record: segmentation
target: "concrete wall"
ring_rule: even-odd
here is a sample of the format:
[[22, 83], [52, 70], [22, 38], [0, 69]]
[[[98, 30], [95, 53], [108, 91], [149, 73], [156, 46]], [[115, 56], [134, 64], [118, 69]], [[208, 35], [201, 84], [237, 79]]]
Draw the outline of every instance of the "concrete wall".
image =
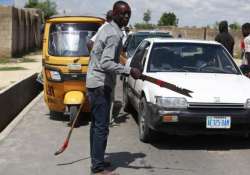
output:
[[[168, 27], [160, 27], [159, 30], [171, 32], [174, 37], [176, 37], [180, 34], [181, 34], [182, 38], [193, 39], [204, 39], [204, 35], [206, 40], [214, 40], [215, 37], [218, 33], [218, 31], [214, 29], [196, 28], [190, 28], [184, 27], [186, 28]], [[239, 52], [240, 52], [240, 44], [239, 44], [242, 37], [241, 31], [233, 32], [235, 31], [230, 31], [230, 32], [234, 38], [235, 42], [234, 48], [234, 52], [235, 54]]]
[[12, 37], [12, 15], [11, 17], [12, 12], [12, 8], [4, 7], [0, 6], [0, 58], [3, 57], [11, 57], [12, 49], [12, 41], [11, 43]]
[[36, 9], [19, 9], [12, 7], [6, 7], [0, 6], [0, 58], [13, 57], [18, 56], [35, 49], [36, 48], [41, 48], [41, 42], [40, 27], [42, 23], [42, 12]]
[[42, 89], [41, 85], [37, 82], [36, 81], [37, 74], [35, 74], [15, 84], [9, 88], [5, 90], [0, 92], [0, 108], [1, 106], [0, 115], [0, 132], [11, 122], [24, 107], [40, 93]]

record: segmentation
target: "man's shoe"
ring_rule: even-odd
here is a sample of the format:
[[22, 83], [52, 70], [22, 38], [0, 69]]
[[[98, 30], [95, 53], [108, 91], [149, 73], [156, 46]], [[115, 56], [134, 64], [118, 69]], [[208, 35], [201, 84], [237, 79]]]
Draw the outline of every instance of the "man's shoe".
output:
[[120, 175], [120, 174], [112, 171], [106, 170], [96, 173], [91, 173], [91, 175]]

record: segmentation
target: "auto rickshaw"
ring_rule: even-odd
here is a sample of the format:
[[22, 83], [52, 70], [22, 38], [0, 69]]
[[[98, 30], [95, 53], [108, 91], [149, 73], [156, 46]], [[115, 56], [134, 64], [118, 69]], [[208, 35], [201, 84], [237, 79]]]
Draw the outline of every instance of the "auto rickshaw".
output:
[[62, 113], [69, 115], [70, 122], [72, 122], [81, 104], [83, 103], [82, 112], [89, 112], [90, 110], [86, 96], [86, 76], [89, 59], [89, 51], [87, 47], [87, 42], [97, 31], [99, 27], [103, 24], [105, 20], [99, 17], [83, 16], [54, 16], [47, 20], [44, 28], [43, 49], [43, 55], [42, 59], [43, 69], [42, 71], [44, 79], [44, 99], [50, 111], [51, 117]]

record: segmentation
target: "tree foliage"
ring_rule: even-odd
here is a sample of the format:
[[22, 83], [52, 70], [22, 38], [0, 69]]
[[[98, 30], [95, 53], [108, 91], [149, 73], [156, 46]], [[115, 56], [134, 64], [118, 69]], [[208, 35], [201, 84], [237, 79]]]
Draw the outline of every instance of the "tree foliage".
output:
[[151, 30], [156, 28], [157, 27], [153, 24], [145, 23], [137, 23], [133, 26], [137, 29], [144, 29]]
[[161, 26], [178, 26], [178, 19], [174, 13], [172, 12], [166, 13], [168, 12], [164, 12], [160, 18], [159, 22], [158, 20], [158, 25]]
[[237, 31], [235, 30], [240, 30], [241, 29], [241, 25], [237, 22], [233, 22], [235, 23], [229, 24], [229, 28], [232, 30]]
[[44, 18], [46, 19], [51, 16], [57, 14], [56, 8], [57, 6], [55, 2], [51, 2], [50, 0], [47, 0], [43, 2], [39, 2], [38, 0], [29, 0], [27, 4], [26, 2], [25, 8], [35, 8], [40, 9], [42, 10], [44, 14]]
[[144, 11], [143, 17], [143, 21], [148, 24], [151, 19], [151, 11], [148, 9], [145, 13]]

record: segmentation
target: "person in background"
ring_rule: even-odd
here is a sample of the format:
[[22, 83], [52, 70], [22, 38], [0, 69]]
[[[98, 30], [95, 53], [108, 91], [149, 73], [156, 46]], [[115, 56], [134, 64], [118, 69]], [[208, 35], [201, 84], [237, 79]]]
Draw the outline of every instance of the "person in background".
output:
[[241, 61], [242, 59], [242, 64], [247, 64], [247, 62], [244, 55], [245, 53], [245, 47], [244, 42], [244, 38], [240, 40], [240, 53], [241, 51], [240, 56]]
[[107, 24], [99, 31], [97, 35], [91, 51], [87, 74], [86, 83], [88, 99], [90, 104], [91, 112], [90, 140], [90, 144], [91, 170], [92, 174], [101, 175], [119, 175], [111, 171], [106, 170], [107, 166], [110, 166], [110, 163], [104, 160], [105, 153], [109, 131], [109, 116], [111, 100], [111, 94], [114, 89], [116, 81], [116, 74], [130, 74], [133, 78], [137, 79], [141, 77], [141, 73], [139, 69], [135, 68], [126, 67], [119, 63], [119, 58], [122, 46], [122, 39], [123, 35], [121, 29], [123, 27], [127, 26], [131, 15], [131, 11], [130, 7], [126, 2], [122, 1], [116, 1], [113, 6], [113, 20]]
[[124, 36], [123, 37], [122, 42], [124, 46], [126, 40], [127, 40], [128, 35], [130, 31], [130, 28], [126, 26], [127, 27], [124, 27], [122, 31]]
[[246, 23], [242, 25], [242, 34], [244, 38], [244, 56], [246, 60], [248, 66], [249, 64], [250, 66], [250, 23]]
[[233, 37], [231, 35], [228, 31], [228, 25], [227, 21], [221, 21], [219, 25], [219, 35], [218, 33], [214, 40], [222, 44], [228, 51], [231, 55], [233, 57], [234, 41]]
[[102, 30], [102, 29], [104, 26], [112, 21], [112, 10], [109, 10], [106, 14], [106, 20], [104, 24], [100, 27], [95, 35], [88, 41], [87, 46], [89, 51], [91, 51], [91, 50], [96, 39], [96, 37], [99, 31]]

